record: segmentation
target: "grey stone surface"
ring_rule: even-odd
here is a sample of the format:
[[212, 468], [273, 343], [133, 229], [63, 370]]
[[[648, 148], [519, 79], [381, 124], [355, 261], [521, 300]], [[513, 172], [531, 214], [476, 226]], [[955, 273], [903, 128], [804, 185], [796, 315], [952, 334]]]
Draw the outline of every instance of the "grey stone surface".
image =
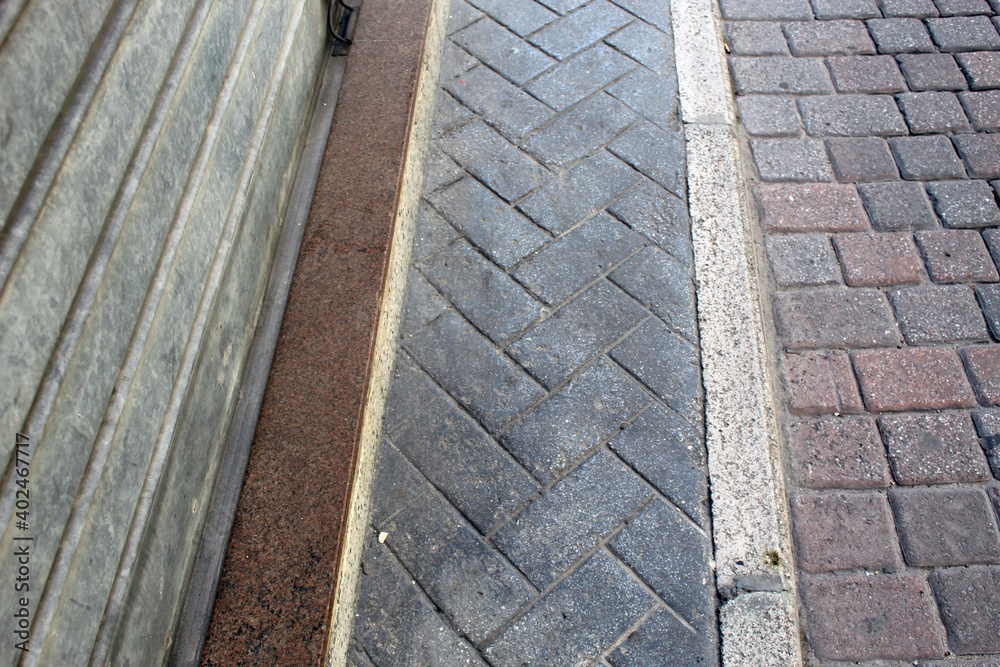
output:
[[671, 608], [702, 633], [709, 629], [715, 621], [715, 604], [711, 570], [707, 566], [707, 557], [712, 547], [707, 536], [690, 522], [682, 513], [660, 501], [656, 501], [609, 542], [609, 548], [634, 570]]
[[668, 76], [674, 74], [674, 63], [673, 44], [670, 36], [643, 22], [635, 22], [604, 40], [608, 44], [637, 61], [653, 72]]
[[495, 343], [500, 344], [521, 331], [541, 316], [541, 305], [533, 299], [517, 283], [474, 250], [464, 239], [424, 261], [420, 269], [451, 303], [476, 327]]
[[751, 94], [798, 94], [802, 95], [829, 94], [834, 92], [832, 81], [822, 59], [816, 58], [797, 58], [776, 56], [772, 57], [756, 58], [734, 56], [729, 59], [730, 68], [736, 93], [740, 95]]
[[457, 76], [471, 69], [479, 63], [480, 61], [450, 40], [447, 40], [442, 58], [441, 70], [443, 75], [450, 77]]
[[588, 4], [553, 22], [530, 36], [528, 41], [559, 60], [563, 60], [593, 43], [631, 22], [632, 16], [605, 0], [594, 0]]
[[881, 347], [898, 345], [899, 338], [888, 304], [882, 294], [876, 290], [866, 289], [854, 289], [849, 291], [822, 289], [773, 294], [775, 325], [786, 349], [865, 347]]
[[838, 91], [844, 93], [894, 93], [906, 90], [906, 85], [895, 59], [890, 56], [844, 56], [827, 58], [827, 62], [835, 85]]
[[959, 179], [965, 177], [965, 169], [952, 144], [947, 137], [938, 135], [926, 137], [903, 137], [890, 139], [889, 144], [894, 154], [903, 179], [912, 180]]
[[586, 100], [562, 115], [520, 145], [546, 165], [562, 166], [591, 153], [615, 137], [635, 120], [636, 115], [619, 102], [604, 94], [598, 94]]
[[832, 166], [838, 180], [842, 182], [863, 182], [893, 180], [899, 177], [889, 146], [884, 139], [873, 137], [857, 137], [854, 138], [829, 139], [825, 142]]
[[908, 343], [915, 344], [964, 340], [984, 340], [988, 338], [986, 326], [972, 291], [963, 285], [948, 286], [925, 286], [892, 291], [889, 295], [903, 334]]
[[868, 29], [877, 46], [879, 53], [895, 54], [900, 53], [926, 53], [935, 51], [934, 45], [922, 21], [915, 18], [887, 18], [885, 19], [872, 19], [866, 22]]
[[786, 236], [770, 236], [765, 239], [767, 256], [776, 282], [781, 287], [801, 287], [839, 284], [841, 276], [838, 262], [828, 238], [824, 235], [812, 234], [797, 234]]
[[697, 423], [701, 412], [702, 389], [700, 379], [700, 365], [698, 348], [670, 331], [659, 320], [649, 320], [628, 338], [610, 352], [612, 357], [653, 391], [668, 405], [691, 423]]
[[992, 190], [986, 182], [978, 180], [969, 181], [929, 183], [926, 187], [934, 203], [936, 212], [946, 227], [961, 228], [970, 228], [1000, 225], [1000, 210], [997, 206]]
[[380, 442], [376, 468], [377, 472], [373, 481], [372, 503], [369, 519], [370, 526], [377, 527], [385, 520], [405, 507], [422, 494], [430, 490], [430, 484], [413, 465], [398, 450], [388, 439], [384, 438]]
[[859, 185], [859, 192], [875, 229], [881, 231], [895, 231], [911, 229], [926, 229], [936, 226], [937, 220], [924, 189], [919, 183], [873, 183]]
[[645, 310], [623, 292], [606, 281], [601, 280], [551, 316], [530, 329], [510, 346], [510, 354], [530, 373], [549, 388], [602, 351], [648, 316]]
[[897, 60], [911, 90], [916, 91], [952, 90], [965, 90], [968, 86], [965, 77], [957, 65], [953, 56], [949, 54], [903, 54], [897, 56]]
[[875, 0], [812, 0], [812, 5], [817, 19], [857, 19], [880, 18], [882, 14]]
[[942, 569], [932, 572], [929, 579], [937, 599], [942, 618], [948, 634], [949, 646], [958, 654], [983, 654], [1000, 652], [1000, 611], [994, 603], [1000, 596], [1000, 567]]
[[878, 0], [883, 12], [887, 18], [907, 17], [918, 18], [937, 17], [939, 13], [932, 0]]
[[680, 664], [713, 666], [718, 664], [717, 648], [710, 637], [700, 636], [681, 623], [671, 612], [665, 609], [659, 609], [647, 622], [628, 637], [625, 642], [609, 656], [608, 663], [614, 667], [646, 667], [657, 664], [665, 656], [669, 656]]
[[498, 22], [522, 37], [536, 31], [557, 18], [559, 16], [534, 0], [475, 0], [475, 5]]
[[[652, 490], [637, 476], [611, 454], [602, 450], [576, 468], [497, 532], [491, 539], [539, 589], [546, 587], [613, 529], [637, 511], [641, 505], [653, 495]], [[705, 561], [696, 557], [694, 561]]]
[[801, 125], [796, 105], [793, 99], [773, 96], [754, 95], [739, 97], [737, 101], [741, 119], [748, 133], [753, 136], [768, 137], [797, 137], [801, 131]]
[[625, 225], [602, 213], [569, 232], [553, 243], [523, 261], [512, 273], [515, 278], [548, 304], [556, 305], [562, 302], [643, 245], [643, 240]]
[[989, 285], [979, 285], [975, 287], [975, 292], [986, 320], [994, 339], [1000, 339], [1000, 285], [994, 284]]
[[483, 14], [479, 10], [463, 0], [454, 0], [451, 6], [449, 20], [446, 30], [447, 34], [450, 35], [460, 30], [480, 18]]
[[894, 99], [890, 96], [874, 95], [842, 95], [829, 97], [801, 97], [798, 103], [807, 132], [813, 136], [889, 136], [907, 133], [907, 127]]
[[587, 158], [573, 167], [571, 171], [556, 178], [518, 204], [518, 208], [538, 224], [554, 233], [562, 233], [588, 216], [594, 214], [639, 180], [640, 176], [627, 165], [605, 151], [601, 151]]
[[449, 311], [403, 343], [403, 347], [412, 354], [418, 363], [467, 410], [488, 429], [494, 432], [532, 403], [546, 395], [528, 376], [458, 315]]
[[617, 4], [640, 18], [656, 27], [661, 31], [669, 33], [672, 31], [672, 21], [670, 11], [670, 4], [662, 2], [658, 0], [615, 0]]
[[643, 68], [638, 68], [608, 88], [608, 93], [626, 104], [641, 115], [667, 132], [676, 133], [680, 132], [679, 106], [670, 102], [677, 97], [677, 82], [675, 76], [662, 75]]
[[737, 22], [729, 21], [724, 24], [726, 42], [734, 55], [757, 56], [780, 55], [790, 55], [786, 39], [780, 28], [779, 24], [767, 22]]
[[551, 118], [553, 114], [551, 110], [485, 66], [481, 65], [447, 82], [444, 87], [459, 100], [484, 118], [490, 124], [512, 141], [516, 141]]
[[608, 275], [609, 279], [651, 310], [673, 330], [680, 333], [693, 342], [697, 340], [694, 286], [689, 267], [656, 247], [647, 247], [631, 257]]
[[425, 170], [423, 195], [428, 195], [460, 179], [464, 174], [462, 168], [457, 164], [440, 148], [434, 148], [428, 152]]
[[507, 201], [518, 199], [545, 183], [551, 176], [550, 172], [519, 150], [498, 133], [480, 121], [474, 121], [441, 137], [439, 143], [440, 148], [474, 176]]
[[972, 123], [974, 129], [979, 132], [995, 132], [1000, 130], [1000, 91], [994, 90], [987, 91], [961, 92], [959, 97]]
[[969, 17], [932, 18], [927, 19], [927, 23], [934, 41], [942, 52], [976, 51], [1000, 49], [1000, 36], [991, 21], [986, 16], [971, 16]]
[[526, 86], [525, 90], [549, 106], [560, 111], [588, 96], [630, 71], [635, 66], [630, 60], [603, 44], [598, 44], [570, 59], [563, 62], [554, 69], [539, 77]]
[[517, 85], [522, 85], [550, 67], [556, 61], [528, 44], [489, 18], [483, 18], [450, 37], [454, 42], [474, 55], [484, 63]]
[[813, 18], [812, 10], [807, 0], [779, 0], [765, 4], [752, 0], [721, 0], [720, 5], [723, 18], [730, 21], [739, 20], [755, 20], [766, 21], [789, 20], [805, 20]]
[[[444, 392], [438, 388], [408, 359], [401, 356], [398, 363], [398, 371], [391, 387], [385, 424], [386, 438], [475, 525], [484, 532], [514, 509], [538, 487], [528, 474], [504, 453], [499, 447], [470, 417], [448, 400]], [[380, 474], [379, 485], [402, 486], [404, 499], [416, 495], [422, 486], [406, 477], [395, 484], [388, 479], [382, 480]], [[394, 511], [402, 507], [395, 492], [386, 510]], [[391, 512], [387, 511], [376, 517], [381, 521], [388, 517]], [[395, 463], [396, 469], [402, 472], [408, 467]]]
[[430, 202], [478, 247], [503, 268], [508, 268], [522, 258], [545, 243], [549, 236], [507, 207], [502, 200], [469, 176], [431, 196]]
[[912, 489], [896, 488], [889, 492], [904, 557], [907, 563], [914, 566], [957, 565], [997, 562], [1000, 558], [1000, 536], [997, 531], [996, 519], [986, 494], [982, 489], [968, 488], [943, 489], [925, 488]]
[[691, 264], [690, 224], [683, 200], [650, 182], [642, 182], [608, 207], [608, 211], [636, 231], [644, 235], [676, 259], [687, 265]]
[[609, 144], [608, 150], [674, 194], [680, 196], [684, 196], [686, 173], [683, 141], [674, 135], [664, 132], [650, 123], [641, 122], [635, 125]]
[[421, 202], [414, 237], [413, 260], [418, 261], [441, 249], [459, 237], [460, 233], [446, 221], [429, 205], [425, 202]]
[[833, 181], [833, 174], [823, 142], [818, 139], [754, 139], [749, 142], [761, 180], [769, 182], [802, 182]]
[[862, 21], [837, 20], [835, 21], [809, 21], [784, 23], [783, 27], [792, 55], [800, 57], [808, 56], [858, 55], [875, 53], [875, 47]]
[[971, 126], [955, 94], [950, 92], [922, 92], [918, 93], [905, 93], [896, 97], [912, 134], [942, 134], [948, 132], [956, 132], [971, 131]]
[[654, 599], [617, 563], [605, 551], [598, 551], [588, 561], [554, 589], [533, 609], [504, 632], [484, 653], [491, 664], [501, 667], [520, 667], [524, 664], [557, 667], [570, 664], [585, 664], [599, 657], [603, 650], [635, 623], [654, 603]]
[[416, 269], [411, 269], [407, 281], [407, 295], [402, 320], [400, 326], [400, 333], [405, 336], [412, 334], [443, 313], [448, 309], [449, 305]]
[[560, 14], [565, 14], [581, 6], [586, 3], [586, 0], [546, 0], [541, 4], [543, 4]]
[[649, 398], [631, 378], [605, 359], [601, 359], [574, 378], [546, 401], [530, 411], [500, 439], [501, 443], [537, 477], [547, 482], [557, 478], [559, 473], [568, 467], [586, 451], [614, 435], [627, 420], [650, 402]]

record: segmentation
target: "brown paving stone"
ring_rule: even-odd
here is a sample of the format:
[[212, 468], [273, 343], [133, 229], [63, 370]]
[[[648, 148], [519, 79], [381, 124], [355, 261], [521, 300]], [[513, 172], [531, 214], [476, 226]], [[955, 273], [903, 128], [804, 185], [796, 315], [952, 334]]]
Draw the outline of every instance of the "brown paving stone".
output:
[[889, 506], [884, 496], [878, 493], [849, 494], [837, 493], [833, 494], [795, 494], [790, 503], [793, 522], [793, 530], [799, 567], [806, 572], [817, 573], [860, 568], [893, 571], [901, 565]]
[[885, 415], [879, 419], [879, 425], [885, 437], [892, 471], [897, 483], [904, 485], [953, 483], [960, 482], [974, 483], [989, 480], [990, 473], [972, 421], [967, 412], [945, 414]]
[[987, 345], [962, 348], [961, 354], [980, 403], [986, 406], [995, 406], [1000, 405], [1000, 345]]
[[821, 351], [786, 354], [784, 358], [784, 370], [790, 394], [788, 408], [794, 414], [811, 415], [858, 412], [863, 408], [860, 396], [857, 389], [847, 354], [841, 351]]
[[917, 348], [864, 350], [850, 353], [867, 409], [873, 411], [929, 410], [950, 408], [971, 407], [975, 405], [975, 400], [956, 353], [948, 348], [921, 347]]
[[868, 228], [868, 219], [855, 186], [844, 184], [777, 184], [759, 186], [753, 189], [760, 210], [760, 221], [767, 232], [847, 231], [862, 231]]
[[929, 275], [934, 282], [944, 283], [951, 282], [992, 282], [1000, 279], [997, 270], [980, 233], [974, 230], [931, 230], [915, 232], [915, 239], [926, 262]]
[[852, 286], [881, 286], [920, 282], [922, 265], [908, 233], [873, 233], [871, 234], [838, 234], [833, 237], [833, 242], [842, 266], [845, 281]]
[[802, 582], [802, 591], [805, 602], [809, 642], [820, 659], [860, 661], [878, 659], [909, 660], [944, 657], [946, 649], [933, 606], [933, 599], [925, 578], [909, 574], [884, 575], [853, 575], [808, 577]]
[[797, 422], [788, 427], [792, 466], [795, 478], [799, 483], [814, 489], [850, 489], [883, 488], [889, 486], [890, 479], [883, 442], [873, 420], [869, 418], [833, 418]]

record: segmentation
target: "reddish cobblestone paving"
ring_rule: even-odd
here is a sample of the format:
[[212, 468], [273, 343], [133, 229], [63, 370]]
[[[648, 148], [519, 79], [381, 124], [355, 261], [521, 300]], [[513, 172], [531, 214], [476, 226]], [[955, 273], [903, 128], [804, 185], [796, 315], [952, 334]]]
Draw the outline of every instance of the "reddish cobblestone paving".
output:
[[1000, 458], [1000, 288], [996, 261], [1000, 258], [1000, 133], [1000, 76], [1000, 1], [989, 0], [720, 0], [732, 73], [755, 183], [754, 193], [764, 239], [782, 381], [782, 411], [789, 462], [789, 488], [809, 664], [885, 664], [1000, 665], [1000, 533], [998, 529]]

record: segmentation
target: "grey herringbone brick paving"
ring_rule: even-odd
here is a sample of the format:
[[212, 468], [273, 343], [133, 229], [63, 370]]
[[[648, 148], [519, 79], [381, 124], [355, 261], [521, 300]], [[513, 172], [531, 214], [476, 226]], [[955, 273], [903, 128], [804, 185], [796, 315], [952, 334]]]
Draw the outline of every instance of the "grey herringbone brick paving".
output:
[[401, 332], [377, 469], [350, 659], [353, 665], [492, 665], [496, 667], [603, 665], [607, 667], [718, 665], [718, 644], [691, 241], [685, 201], [686, 179], [668, 3], [656, 0], [453, 0]]

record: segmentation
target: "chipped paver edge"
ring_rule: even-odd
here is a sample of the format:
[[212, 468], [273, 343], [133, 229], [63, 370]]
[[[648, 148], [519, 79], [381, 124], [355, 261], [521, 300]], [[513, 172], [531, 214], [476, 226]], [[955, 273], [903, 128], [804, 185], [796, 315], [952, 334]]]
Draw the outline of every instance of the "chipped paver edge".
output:
[[802, 664], [792, 556], [773, 393], [763, 327], [760, 284], [758, 279], [749, 195], [737, 135], [733, 93], [724, 56], [718, 0], [670, 0], [679, 93], [686, 142], [689, 207], [694, 248], [708, 455], [717, 587], [721, 597], [720, 628], [723, 667], [786, 667]]
[[372, 354], [371, 367], [359, 430], [355, 464], [346, 514], [341, 532], [342, 539], [336, 586], [330, 612], [330, 631], [325, 652], [327, 667], [341, 667], [347, 664], [360, 571], [382, 424], [395, 358], [419, 204], [423, 183], [424, 167], [428, 151], [438, 80], [442, 61], [451, 0], [432, 0], [403, 171], [397, 203], [395, 226], [388, 258], [385, 284]]

